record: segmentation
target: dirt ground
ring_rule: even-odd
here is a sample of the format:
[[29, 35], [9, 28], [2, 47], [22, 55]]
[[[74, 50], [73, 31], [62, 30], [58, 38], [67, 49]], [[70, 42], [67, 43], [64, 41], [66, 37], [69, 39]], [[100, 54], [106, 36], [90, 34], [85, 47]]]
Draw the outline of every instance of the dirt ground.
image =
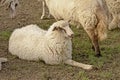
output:
[[[94, 55], [94, 54], [89, 55], [87, 54], [78, 54], [81, 53], [86, 53], [90, 51], [85, 51], [89, 49], [89, 45], [88, 47], [84, 47], [82, 46], [84, 48], [83, 52], [79, 51], [80, 46], [77, 46], [77, 44], [83, 45], [80, 43], [79, 42], [79, 38], [75, 38], [74, 43], [73, 53], [77, 53], [75, 54], [73, 54], [73, 59], [78, 61], [81, 62], [91, 64], [97, 64], [97, 66], [98, 68], [88, 71], [84, 70], [80, 68], [74, 67], [67, 65], [62, 64], [58, 65], [48, 65], [41, 61], [33, 62], [35, 61], [30, 61], [22, 60], [12, 55], [8, 52], [8, 45], [9, 37], [12, 31], [16, 28], [18, 28], [24, 26], [28, 24], [37, 24], [41, 27], [45, 29], [47, 29], [49, 25], [50, 25], [56, 20], [52, 19], [48, 19], [42, 20], [40, 18], [42, 9], [41, 6], [41, 2], [39, 2], [36, 0], [20, 0], [20, 4], [17, 10], [17, 16], [13, 19], [12, 20], [9, 16], [9, 11], [5, 9], [7, 8], [5, 7], [1, 7], [0, 10], [0, 57], [4, 57], [8, 58], [8, 62], [4, 63], [3, 62], [3, 67], [1, 71], [0, 72], [0, 80], [120, 80], [120, 30], [116, 30], [112, 32], [108, 32], [110, 33], [109, 38], [104, 42], [100, 44], [103, 45], [101, 49], [104, 54], [103, 55], [104, 57], [100, 59], [98, 59], [90, 55]], [[82, 41], [86, 41], [89, 39], [82, 37], [80, 38], [85, 39]], [[88, 44], [84, 43], [84, 45], [87, 45], [91, 43], [88, 40]], [[73, 29], [74, 31], [78, 29]]]

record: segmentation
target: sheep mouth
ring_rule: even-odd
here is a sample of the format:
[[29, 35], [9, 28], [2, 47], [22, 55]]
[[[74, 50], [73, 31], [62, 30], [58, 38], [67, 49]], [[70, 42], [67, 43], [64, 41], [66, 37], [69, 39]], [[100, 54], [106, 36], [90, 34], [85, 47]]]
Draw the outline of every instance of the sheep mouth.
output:
[[73, 35], [69, 35], [67, 36], [71, 39], [73, 39]]

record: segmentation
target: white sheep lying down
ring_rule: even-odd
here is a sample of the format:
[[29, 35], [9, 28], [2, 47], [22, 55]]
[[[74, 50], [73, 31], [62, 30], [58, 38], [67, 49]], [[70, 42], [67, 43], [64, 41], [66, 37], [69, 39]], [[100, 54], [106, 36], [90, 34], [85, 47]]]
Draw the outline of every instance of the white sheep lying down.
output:
[[91, 40], [93, 48], [93, 51], [94, 49], [97, 57], [101, 56], [99, 46], [98, 41], [101, 40], [105, 39], [107, 37], [108, 15], [108, 9], [104, 0], [45, 0], [47, 6], [49, 10], [51, 15], [57, 20], [63, 19], [64, 20], [71, 20], [71, 22], [79, 24], [81, 24]]
[[34, 25], [32, 24], [19, 29], [16, 29], [12, 34], [9, 41], [9, 50], [13, 55], [17, 55], [19, 58], [29, 60], [42, 60], [47, 64], [52, 64], [50, 65], [64, 63], [75, 66], [80, 67], [84, 69], [92, 69], [92, 65], [90, 65], [79, 63], [73, 60], [72, 59], [72, 45], [71, 38], [73, 34], [73, 31], [71, 30], [67, 21], [61, 21], [63, 20], [56, 22], [49, 27], [48, 31], [41, 29], [36, 25]]
[[111, 30], [114, 29], [118, 27], [120, 28], [120, 0], [105, 0], [109, 9], [109, 11], [111, 14], [111, 19], [112, 19], [109, 25], [109, 28], [107, 29]]
[[2, 68], [2, 64], [3, 62], [7, 62], [7, 58], [0, 58], [0, 71]]

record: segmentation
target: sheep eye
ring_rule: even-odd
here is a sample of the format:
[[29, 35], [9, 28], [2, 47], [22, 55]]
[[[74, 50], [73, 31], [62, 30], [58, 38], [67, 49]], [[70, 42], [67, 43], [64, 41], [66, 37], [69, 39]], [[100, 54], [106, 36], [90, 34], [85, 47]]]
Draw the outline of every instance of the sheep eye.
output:
[[59, 28], [60, 30], [65, 32], [66, 34], [66, 30], [62, 28]]
[[66, 31], [67, 30], [63, 29], [62, 30], [66, 33]]

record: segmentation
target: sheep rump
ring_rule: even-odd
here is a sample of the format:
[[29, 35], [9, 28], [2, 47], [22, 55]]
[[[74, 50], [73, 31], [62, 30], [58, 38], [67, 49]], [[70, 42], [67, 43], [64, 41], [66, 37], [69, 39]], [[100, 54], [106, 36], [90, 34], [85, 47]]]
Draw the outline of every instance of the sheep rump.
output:
[[[12, 34], [9, 41], [9, 50], [11, 54], [16, 55], [20, 58], [22, 59], [31, 60], [41, 60], [45, 61], [46, 64], [57, 64], [64, 63], [69, 64], [75, 66], [82, 67], [84, 69], [90, 69], [93, 67], [90, 65], [83, 64], [72, 60], [72, 44], [71, 39], [66, 33], [70, 35], [74, 34], [69, 29], [68, 23], [66, 24], [67, 23], [63, 21], [59, 21], [55, 23], [48, 29], [48, 31], [41, 29], [36, 25], [29, 25], [20, 29], [16, 29]], [[67, 26], [66, 29], [66, 31], [60, 29], [57, 27], [62, 25], [63, 26]], [[70, 31], [67, 31], [68, 30]]]

